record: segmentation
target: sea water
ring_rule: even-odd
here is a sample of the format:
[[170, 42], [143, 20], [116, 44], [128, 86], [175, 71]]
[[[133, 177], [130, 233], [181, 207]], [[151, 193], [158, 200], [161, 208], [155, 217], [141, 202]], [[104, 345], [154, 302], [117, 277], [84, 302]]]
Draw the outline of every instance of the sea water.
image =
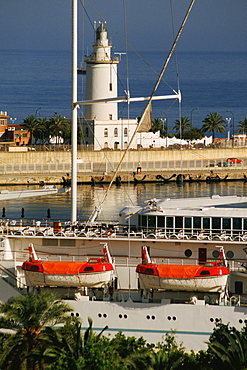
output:
[[[105, 200], [100, 214], [97, 220], [103, 220], [107, 221], [112, 220], [118, 221], [120, 210], [127, 206], [134, 205], [144, 206], [147, 199], [180, 198], [210, 196], [218, 194], [222, 196], [237, 196], [247, 196], [247, 184], [242, 180], [237, 182], [224, 182], [208, 184], [204, 182], [198, 183], [186, 183], [180, 184], [172, 183], [164, 184], [160, 183], [146, 184], [123, 184], [119, 186], [113, 184]], [[71, 192], [61, 194], [11, 200], [7, 201], [1, 201], [0, 208], [0, 220], [2, 215], [2, 208], [5, 207], [5, 219], [21, 219], [22, 208], [24, 208], [24, 218], [29, 220], [40, 219], [50, 222], [57, 221], [65, 221], [70, 219]], [[86, 221], [94, 210], [100, 203], [107, 189], [107, 185], [98, 186], [84, 185], [78, 185], [78, 192], [77, 200], [78, 210], [78, 219]], [[7, 188], [10, 190], [27, 189], [37, 188], [37, 186], [16, 186]], [[47, 218], [47, 210], [50, 209], [50, 219]]]
[[[240, 120], [247, 116], [247, 79], [246, 52], [180, 52], [173, 56], [168, 66], [156, 95], [171, 94], [180, 88], [182, 94], [181, 115], [190, 118], [194, 126], [200, 128], [205, 117], [212, 112], [217, 112], [224, 118], [231, 118], [231, 134], [234, 126], [235, 130]], [[11, 118], [10, 122], [21, 123], [28, 115], [35, 114], [39, 117], [50, 118], [56, 113], [65, 117], [71, 117], [71, 53], [67, 51], [46, 51], [0, 50], [1, 61], [0, 66], [0, 111], [7, 111]], [[119, 96], [123, 96], [128, 85], [132, 97], [142, 96], [146, 97], [150, 95], [167, 56], [167, 52], [142, 52], [138, 53], [130, 52], [127, 57], [122, 55], [118, 68], [118, 84]], [[178, 101], [167, 101], [153, 102], [153, 118], [162, 118], [167, 120], [169, 132], [173, 133], [174, 121], [179, 118]], [[126, 104], [119, 104], [119, 117], [130, 118], [140, 117], [146, 103], [131, 103], [129, 111]], [[85, 75], [79, 75], [78, 80], [78, 99], [83, 100], [85, 91]], [[83, 111], [79, 110], [79, 117], [83, 117]], [[227, 131], [220, 136], [227, 137]], [[128, 82], [127, 84], [126, 70], [128, 70]], [[177, 70], [179, 79], [177, 80]]]

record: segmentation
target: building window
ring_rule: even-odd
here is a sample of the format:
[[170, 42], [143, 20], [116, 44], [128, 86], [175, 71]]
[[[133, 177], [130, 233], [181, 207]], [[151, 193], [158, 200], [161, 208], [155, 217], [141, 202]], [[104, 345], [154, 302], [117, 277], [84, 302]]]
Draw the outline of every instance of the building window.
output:
[[128, 129], [126, 128], [124, 128], [124, 136], [127, 137], [128, 135]]
[[109, 91], [112, 91], [112, 83], [109, 83]]
[[104, 144], [104, 148], [107, 149], [108, 147], [108, 142], [105, 142]]
[[89, 131], [87, 126], [85, 132], [87, 138], [89, 135]]
[[115, 128], [114, 131], [114, 137], [118, 137], [118, 128]]
[[112, 114], [109, 114], [109, 120], [112, 120], [113, 117]]
[[104, 137], [108, 137], [108, 128], [105, 128], [104, 131]]
[[5, 125], [5, 120], [1, 119], [0, 120], [0, 125]]

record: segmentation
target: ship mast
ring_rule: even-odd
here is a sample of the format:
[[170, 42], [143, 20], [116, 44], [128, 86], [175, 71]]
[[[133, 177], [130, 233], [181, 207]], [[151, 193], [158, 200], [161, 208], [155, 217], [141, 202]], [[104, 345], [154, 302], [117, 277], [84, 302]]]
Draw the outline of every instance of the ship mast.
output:
[[71, 179], [71, 222], [73, 223], [77, 221], [77, 112], [78, 106], [76, 102], [78, 101], [77, 94], [77, 47], [78, 49], [77, 40], [77, 17], [78, 19], [77, 12], [78, 14], [77, 5], [77, 0], [72, 0], [72, 147], [71, 170], [72, 174]]

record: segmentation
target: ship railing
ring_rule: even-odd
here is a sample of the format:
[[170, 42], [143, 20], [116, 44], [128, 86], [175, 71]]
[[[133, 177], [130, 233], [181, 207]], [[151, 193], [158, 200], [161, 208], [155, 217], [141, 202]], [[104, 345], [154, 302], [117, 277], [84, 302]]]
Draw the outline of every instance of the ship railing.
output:
[[121, 225], [115, 224], [110, 226], [106, 224], [105, 226], [99, 225], [91, 227], [87, 227], [83, 224], [78, 223], [74, 224], [58, 222], [53, 222], [49, 220], [35, 221], [37, 220], [13, 220], [5, 219], [0, 221], [0, 236], [7, 235], [36, 236], [46, 236], [50, 237], [54, 236], [63, 237], [112, 237], [136, 238], [145, 239], [157, 239], [206, 240], [233, 241], [247, 242], [247, 233], [243, 230], [239, 231], [235, 230], [189, 230], [188, 228], [182, 229], [161, 228], [155, 229], [142, 229], [126, 228]]

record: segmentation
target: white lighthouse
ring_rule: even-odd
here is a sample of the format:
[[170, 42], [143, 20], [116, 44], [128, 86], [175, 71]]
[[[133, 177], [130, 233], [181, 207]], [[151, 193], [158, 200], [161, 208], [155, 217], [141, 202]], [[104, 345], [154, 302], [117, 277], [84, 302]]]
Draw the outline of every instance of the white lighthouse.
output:
[[[113, 58], [111, 55], [111, 50], [112, 46], [108, 39], [108, 31], [103, 22], [101, 22], [96, 31], [96, 38], [93, 44], [93, 51], [91, 55], [85, 59], [87, 65], [86, 72], [86, 100], [92, 100], [114, 98], [118, 96], [117, 85], [117, 66], [119, 62], [118, 58]], [[109, 103], [99, 103], [85, 106], [84, 115], [86, 119], [91, 120], [109, 121], [118, 119], [118, 111], [116, 102], [112, 103], [108, 102]]]

